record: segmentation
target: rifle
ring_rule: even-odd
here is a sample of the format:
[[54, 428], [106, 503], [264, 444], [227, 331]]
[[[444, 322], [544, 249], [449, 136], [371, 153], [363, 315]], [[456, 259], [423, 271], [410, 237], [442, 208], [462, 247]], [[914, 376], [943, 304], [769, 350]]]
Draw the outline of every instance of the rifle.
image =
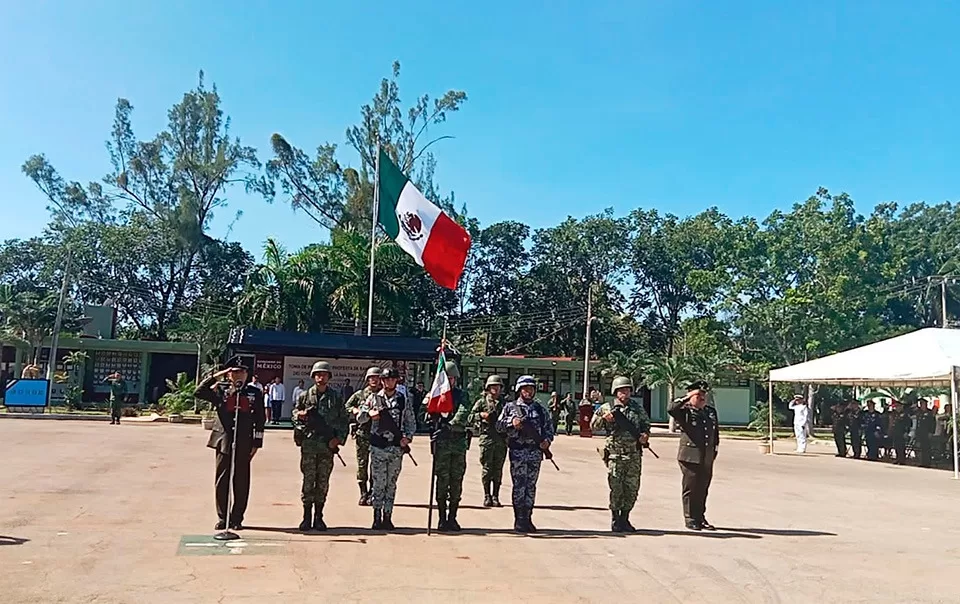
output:
[[[318, 409], [314, 406], [306, 409], [306, 421], [299, 419], [295, 412], [293, 417], [295, 443], [299, 446], [306, 439], [312, 438], [318, 434], [327, 443], [336, 437], [336, 433], [319, 413]], [[339, 452], [339, 446], [331, 450], [345, 468], [346, 466], [345, 462]]]
[[[536, 440], [538, 444], [543, 442], [542, 434], [539, 429], [526, 421], [526, 415], [524, 411], [518, 407], [517, 414], [522, 423], [520, 430], [523, 435]], [[548, 446], [546, 449], [540, 449], [543, 457], [551, 462], [557, 471], [561, 470], [553, 458], [554, 457]]]
[[[378, 409], [378, 419], [381, 428], [384, 428], [384, 431], [402, 435], [402, 431], [398, 426], [387, 408]], [[409, 456], [415, 467], [419, 465], [413, 457], [409, 445], [401, 446], [402, 454]], [[407, 404], [405, 400], [403, 404]]]
[[614, 417], [615, 422], [617, 427], [626, 431], [637, 441], [638, 450], [642, 448], [648, 449], [655, 458], [659, 459], [659, 457], [653, 449], [649, 445], [649, 443], [641, 444], [639, 440], [642, 434], [639, 429], [616, 405], [611, 405], [611, 413]]

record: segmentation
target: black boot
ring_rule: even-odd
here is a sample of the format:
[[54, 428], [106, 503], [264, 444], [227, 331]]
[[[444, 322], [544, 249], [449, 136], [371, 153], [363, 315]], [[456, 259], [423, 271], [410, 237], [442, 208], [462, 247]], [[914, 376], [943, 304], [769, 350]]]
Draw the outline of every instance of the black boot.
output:
[[361, 494], [358, 503], [359, 506], [369, 506], [370, 504], [369, 492], [366, 481], [359, 481], [358, 484]]
[[383, 511], [382, 518], [382, 529], [388, 531], [395, 530], [395, 526], [392, 522], [392, 511]]
[[625, 511], [621, 511], [621, 528], [623, 532], [634, 533], [637, 529], [629, 522], [629, 512]]
[[484, 492], [483, 507], [493, 507], [491, 492], [491, 483], [488, 481], [484, 481], [483, 486]]
[[445, 505], [438, 505], [438, 521], [437, 530], [443, 532], [448, 530], [447, 511]]
[[461, 527], [458, 523], [456, 518], [458, 509], [458, 503], [451, 503], [449, 507], [449, 511], [447, 523], [447, 529], [450, 531], [457, 532], [461, 531]]
[[302, 532], [306, 532], [311, 530], [313, 522], [312, 521], [312, 504], [306, 502], [303, 506], [303, 518], [298, 528]]
[[315, 509], [313, 525], [313, 529], [316, 531], [324, 531], [328, 529], [323, 519], [323, 504], [316, 504]]
[[218, 531], [222, 531], [226, 529], [227, 525], [226, 520], [222, 519], [220, 519], [216, 524], [214, 530]]
[[522, 512], [519, 508], [515, 507], [513, 508], [515, 521], [514, 524], [514, 531], [518, 533], [526, 533], [527, 531], [525, 521]]
[[499, 500], [500, 483], [493, 483], [492, 488], [492, 494], [491, 499], [493, 507], [503, 507], [502, 503]]
[[533, 508], [527, 508], [525, 511], [525, 515], [526, 527], [528, 532], [537, 532], [537, 527], [533, 524], [532, 520], [532, 516]]
[[617, 511], [611, 511], [611, 531], [615, 533], [623, 532], [621, 521], [620, 513]]
[[371, 529], [376, 530], [380, 530], [383, 528], [382, 515], [382, 511], [378, 509], [374, 509], [373, 516], [374, 518]]

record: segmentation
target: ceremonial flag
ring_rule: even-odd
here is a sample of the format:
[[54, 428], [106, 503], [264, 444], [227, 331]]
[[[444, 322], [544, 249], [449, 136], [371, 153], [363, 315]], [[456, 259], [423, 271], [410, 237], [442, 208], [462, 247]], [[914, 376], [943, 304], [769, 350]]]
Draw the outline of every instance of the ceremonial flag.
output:
[[400, 247], [414, 258], [439, 285], [452, 290], [456, 288], [463, 271], [471, 240], [466, 230], [443, 212], [440, 208], [428, 201], [380, 148], [379, 155], [379, 192], [378, 222]]
[[445, 369], [445, 357], [442, 347], [439, 356], [436, 375], [430, 392], [428, 405], [427, 409], [428, 413], [447, 413], [452, 412], [454, 406], [452, 390]]

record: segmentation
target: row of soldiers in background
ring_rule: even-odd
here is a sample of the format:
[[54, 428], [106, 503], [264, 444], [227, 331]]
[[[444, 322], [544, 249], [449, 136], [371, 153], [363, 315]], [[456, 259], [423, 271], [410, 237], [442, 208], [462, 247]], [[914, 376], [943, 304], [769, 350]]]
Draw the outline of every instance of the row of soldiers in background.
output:
[[836, 404], [831, 408], [833, 416], [833, 434], [837, 449], [836, 457], [847, 457], [847, 439], [848, 433], [854, 458], [861, 459], [863, 442], [867, 443], [866, 459], [875, 461], [881, 459], [881, 449], [884, 449], [884, 456], [889, 458], [894, 451], [896, 465], [905, 465], [908, 447], [915, 451], [918, 465], [929, 468], [933, 454], [944, 455], [947, 448], [948, 425], [952, 414], [951, 404], [944, 405], [944, 413], [938, 417], [930, 408], [926, 399], [918, 399], [915, 405], [907, 405], [895, 400], [891, 402], [886, 413], [879, 412], [874, 401], [868, 401], [864, 410], [857, 401]]

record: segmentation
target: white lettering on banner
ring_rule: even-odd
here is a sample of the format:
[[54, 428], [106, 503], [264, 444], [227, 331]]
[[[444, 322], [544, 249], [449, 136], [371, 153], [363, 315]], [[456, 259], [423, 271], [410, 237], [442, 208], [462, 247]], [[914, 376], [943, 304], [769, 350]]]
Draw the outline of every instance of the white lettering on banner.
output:
[[365, 374], [367, 369], [372, 366], [386, 367], [395, 366], [402, 377], [406, 376], [407, 361], [376, 360], [372, 359], [325, 359], [310, 357], [285, 356], [283, 362], [283, 383], [289, 399], [284, 403], [282, 417], [289, 417], [295, 404], [291, 397], [293, 389], [297, 387], [299, 380], [303, 380], [305, 389], [309, 388], [313, 383], [310, 373], [313, 366], [317, 361], [323, 360], [330, 363], [332, 370], [330, 385], [338, 391], [342, 391], [345, 380], [349, 380], [350, 386], [354, 391], [362, 388], [365, 384]]

